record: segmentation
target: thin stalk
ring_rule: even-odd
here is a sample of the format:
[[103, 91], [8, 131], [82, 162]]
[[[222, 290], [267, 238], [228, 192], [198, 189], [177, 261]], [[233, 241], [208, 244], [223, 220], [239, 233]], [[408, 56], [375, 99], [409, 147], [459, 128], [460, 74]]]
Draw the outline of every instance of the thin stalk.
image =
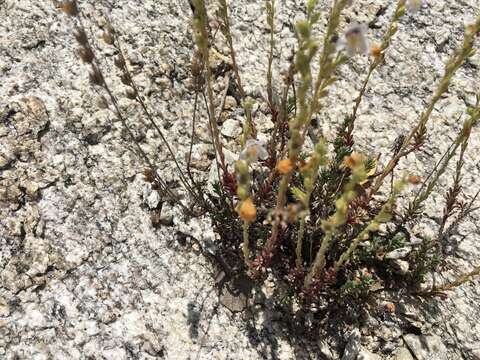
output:
[[[100, 63], [91, 44], [82, 20], [82, 14], [80, 9], [78, 9], [78, 14], [74, 16], [77, 21], [78, 30], [77, 39], [83, 49], [90, 53], [92, 57], [86, 58], [82, 58], [86, 63], [90, 64], [92, 71], [91, 79], [93, 79], [95, 84], [103, 88], [108, 95], [117, 115], [121, 122], [123, 127], [126, 129], [131, 140], [135, 145], [140, 155], [151, 169], [155, 169], [155, 168], [149, 158], [136, 139], [131, 129], [121, 111], [117, 100], [113, 93], [107, 84], [104, 76], [101, 70]], [[161, 187], [161, 190], [171, 198], [171, 200], [179, 204], [186, 212], [191, 213], [191, 209], [188, 208], [180, 201], [176, 197], [162, 178], [160, 178], [156, 171], [153, 171], [155, 179]], [[76, 5], [76, 2], [72, 2]]]
[[455, 139], [450, 147], [436, 166], [436, 170], [431, 172], [431, 178], [428, 183], [425, 181], [423, 185], [427, 184], [424, 191], [424, 185], [417, 193], [413, 201], [409, 205], [408, 214], [406, 220], [413, 218], [417, 215], [423, 203], [431, 194], [437, 184], [439, 179], [445, 172], [449, 164], [459, 147], [462, 147], [462, 152], [461, 157], [463, 160], [463, 155], [466, 149], [466, 145], [471, 134], [472, 129], [476, 124], [480, 118], [480, 108], [470, 110], [470, 116], [464, 123], [462, 129]]
[[[339, 65], [346, 60], [342, 55], [333, 60], [330, 58], [336, 49], [332, 41], [335, 31], [339, 24], [340, 15], [342, 11], [347, 4], [347, 0], [336, 0], [333, 5], [331, 11], [324, 40], [324, 47], [320, 59], [320, 68], [316, 83], [314, 95], [307, 105], [307, 93], [311, 83], [312, 78], [311, 71], [311, 61], [317, 52], [318, 48], [317, 44], [310, 38], [312, 26], [315, 22], [313, 10], [313, 6], [307, 10], [307, 20], [302, 22], [297, 23], [297, 31], [299, 34], [300, 45], [297, 54], [297, 69], [302, 78], [298, 93], [299, 111], [295, 119], [292, 120], [290, 126], [289, 159], [293, 165], [293, 170], [282, 176], [280, 183], [275, 210], [277, 213], [281, 212], [285, 205], [286, 199], [286, 194], [304, 142], [306, 129], [309, 125], [313, 113], [318, 110], [318, 101], [321, 96], [325, 96], [323, 90], [334, 81], [330, 81], [334, 69]], [[277, 242], [280, 223], [280, 219], [274, 219], [272, 226], [272, 231], [271, 235], [267, 241], [265, 249], [269, 252], [273, 251]]]
[[369, 67], [366, 78], [365, 78], [358, 96], [357, 96], [353, 110], [351, 116], [351, 120], [348, 127], [348, 133], [351, 137], [354, 129], [355, 122], [359, 108], [365, 93], [372, 74], [376, 69], [384, 60], [384, 54], [390, 46], [393, 37], [396, 33], [398, 28], [398, 23], [401, 18], [405, 13], [405, 0], [398, 0], [397, 7], [391, 22], [388, 29], [383, 38], [382, 41], [377, 50], [380, 53], [376, 54], [372, 54], [374, 57], [373, 61]]
[[418, 295], [424, 295], [422, 296], [440, 294], [446, 291], [453, 290], [466, 283], [472, 280], [476, 277], [480, 275], [480, 266], [478, 266], [470, 272], [461, 275], [455, 280], [439, 286], [433, 287], [430, 291], [422, 292], [418, 293]]
[[195, 10], [195, 20], [194, 25], [197, 31], [196, 39], [197, 45], [202, 55], [205, 73], [207, 96], [208, 101], [207, 103], [210, 115], [209, 120], [212, 132], [212, 139], [216, 152], [218, 153], [220, 165], [225, 175], [227, 172], [227, 165], [226, 167], [222, 143], [220, 139], [220, 133], [216, 121], [213, 89], [212, 82], [212, 74], [209, 55], [210, 51], [210, 46], [208, 32], [207, 14], [204, 0], [194, 0]]
[[342, 226], [346, 223], [348, 214], [348, 208], [351, 202], [357, 196], [354, 190], [355, 186], [365, 180], [366, 176], [365, 163], [364, 159], [360, 159], [352, 168], [352, 174], [350, 180], [347, 184], [344, 192], [336, 202], [336, 206], [335, 213], [327, 219], [323, 221], [321, 226], [324, 234], [320, 248], [316, 254], [315, 259], [306, 276], [304, 282], [304, 288], [308, 289], [311, 285], [315, 277], [324, 270], [326, 263], [326, 254], [334, 238], [341, 226]]
[[[453, 179], [453, 183], [447, 193], [445, 197], [446, 203], [443, 211], [443, 215], [437, 238], [439, 239], [442, 237], [446, 224], [448, 220], [453, 214], [458, 207], [457, 199], [461, 191], [462, 170], [464, 165], [464, 159], [467, 148], [469, 143], [469, 139], [471, 135], [471, 131], [469, 131], [462, 143], [459, 157], [456, 164], [455, 174]], [[476, 109], [480, 112], [480, 93], [477, 97]], [[471, 113], [474, 114], [475, 110]]]
[[461, 222], [465, 220], [466, 216], [467, 216], [472, 212], [476, 210], [478, 210], [478, 208], [473, 208], [473, 206], [475, 202], [480, 196], [480, 188], [477, 192], [467, 205], [463, 207], [461, 211], [457, 216], [454, 222], [448, 226], [449, 227], [445, 230], [443, 232], [438, 238], [437, 242], [441, 244], [445, 237], [452, 233], [458, 226]]
[[298, 271], [302, 268], [303, 262], [302, 250], [303, 246], [303, 241], [305, 230], [306, 216], [301, 216], [297, 238], [296, 249], [296, 267]]
[[381, 223], [385, 223], [391, 220], [393, 208], [394, 208], [396, 199], [403, 189], [406, 183], [405, 177], [399, 181], [393, 186], [393, 190], [391, 195], [387, 201], [385, 202], [380, 211], [374, 218], [354, 239], [351, 243], [349, 247], [346, 251], [342, 253], [338, 260], [335, 262], [333, 272], [337, 273], [340, 269], [350, 258], [361, 242], [368, 238], [369, 234], [374, 231], [377, 231]]
[[196, 91], [195, 94], [194, 104], [192, 118], [192, 124], [189, 149], [187, 160], [187, 172], [192, 182], [194, 182], [193, 177], [191, 173], [191, 162], [193, 146], [194, 137], [195, 137], [196, 116], [196, 115], [198, 103], [198, 91]]
[[300, 222], [297, 239], [296, 250], [296, 262], [297, 270], [301, 270], [301, 266], [303, 262], [302, 257], [303, 240], [305, 228], [306, 216], [308, 215], [310, 206], [310, 200], [315, 187], [316, 181], [318, 177], [320, 165], [325, 166], [328, 163], [326, 142], [324, 141], [318, 143], [312, 156], [305, 165], [301, 168], [300, 173], [303, 178], [303, 184], [305, 189], [305, 193], [298, 188], [293, 188], [292, 191], [299, 201], [304, 210], [300, 212]]
[[267, 68], [267, 93], [269, 105], [273, 111], [274, 106], [273, 101], [272, 75], [272, 69], [274, 49], [275, 45], [274, 32], [275, 28], [274, 27], [275, 3], [275, 0], [268, 0], [265, 2], [267, 13], [267, 23], [269, 27], [270, 36], [269, 41], [268, 65]]
[[243, 146], [246, 142], [246, 141], [253, 129], [253, 124], [251, 108], [246, 102], [246, 95], [245, 91], [243, 87], [239, 69], [236, 58], [236, 52], [233, 43], [233, 38], [231, 34], [231, 30], [229, 18], [228, 13], [228, 8], [226, 0], [219, 0], [220, 7], [219, 12], [219, 16], [223, 22], [223, 27], [220, 28], [227, 41], [232, 62], [232, 66], [236, 83], [242, 99], [242, 104], [246, 117], [246, 121], [243, 127], [244, 132], [242, 140]]
[[155, 120], [149, 111], [139, 92], [138, 87], [135, 82], [126, 64], [126, 58], [118, 41], [115, 36], [113, 44], [118, 51], [123, 63], [123, 70], [127, 77], [128, 81], [130, 85], [133, 89], [135, 94], [135, 99], [140, 105], [144, 113], [149, 121], [158, 133], [163, 142], [166, 146], [169, 153], [174, 162], [181, 180], [182, 184], [192, 197], [201, 203], [202, 201], [201, 194], [197, 194], [190, 184], [185, 176], [183, 171], [168, 141]]
[[474, 42], [480, 31], [480, 15], [475, 24], [468, 26], [465, 32], [464, 39], [462, 47], [456, 50], [454, 56], [447, 62], [445, 69], [445, 73], [440, 82], [426, 110], [421, 115], [419, 121], [405, 138], [397, 154], [393, 156], [381, 174], [377, 178], [371, 188], [368, 198], [372, 198], [379, 190], [387, 176], [394, 170], [400, 159], [409, 154], [410, 152], [408, 148], [415, 137], [422, 137], [426, 132], [426, 127], [435, 106], [442, 96], [447, 91], [452, 78], [460, 67], [465, 61], [469, 57], [473, 54], [473, 48]]
[[247, 221], [243, 221], [242, 230], [243, 228], [243, 236], [242, 251], [245, 263], [247, 268], [251, 267], [250, 255], [249, 242], [249, 222]]

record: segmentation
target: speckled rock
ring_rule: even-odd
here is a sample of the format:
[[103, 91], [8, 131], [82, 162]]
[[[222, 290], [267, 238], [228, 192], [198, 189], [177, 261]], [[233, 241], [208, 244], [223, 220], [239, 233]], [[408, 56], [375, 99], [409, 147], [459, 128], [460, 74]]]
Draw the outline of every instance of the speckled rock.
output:
[[[105, 96], [90, 86], [86, 68], [77, 60], [71, 21], [55, 9], [56, 0], [0, 0], [0, 232], [0, 359], [271, 359], [340, 357], [346, 344], [338, 329], [330, 333], [320, 330], [313, 341], [304, 340], [281, 321], [285, 314], [268, 310], [269, 298], [259, 301], [256, 316], [234, 313], [221, 305], [213, 281], [215, 269], [200, 252], [196, 240], [213, 253], [218, 240], [207, 218], [187, 218], [178, 207], [169, 208], [168, 226], [152, 226], [152, 214], [167, 202], [143, 178], [144, 165]], [[187, 162], [194, 98], [191, 90], [190, 63], [193, 51], [190, 20], [191, 10], [188, 1], [85, 0], [80, 2], [89, 32], [97, 40], [108, 15], [119, 32], [133, 75], [148, 106], [184, 166]], [[477, 0], [426, 0], [421, 12], [404, 17], [385, 64], [375, 72], [360, 111], [355, 140], [359, 149], [374, 155], [381, 153], [380, 165], [384, 164], [393, 140], [418, 118], [443, 71], [443, 64], [462, 38], [463, 25], [479, 12]], [[478, 359], [480, 286], [478, 280], [451, 292], [447, 300], [434, 300], [420, 304], [413, 299], [384, 298], [397, 305], [398, 312], [374, 314], [376, 327], [388, 317], [406, 332], [413, 328], [436, 335], [446, 359]], [[399, 167], [423, 175], [434, 166], [432, 160], [445, 150], [459, 127], [457, 119], [473, 101], [479, 87], [480, 54], [476, 55], [463, 67], [432, 115], [429, 140], [422, 152], [410, 156]], [[265, 86], [268, 45], [263, 1], [230, 1], [237, 58], [247, 93], [261, 103], [257, 89]], [[112, 66], [113, 48], [95, 41], [111, 85], [141, 147], [160, 168], [162, 178], [190, 205], [177, 180], [176, 170], [160, 138], [135, 104], [123, 96], [125, 90]], [[363, 80], [368, 60], [358, 57], [337, 71], [340, 79], [318, 117], [318, 130], [331, 137], [339, 121], [346, 116]], [[451, 240], [455, 257], [437, 281], [446, 281], [478, 264], [480, 218], [473, 216], [461, 226]], [[278, 80], [296, 43], [291, 24], [304, 16], [304, 0], [278, 1], [277, 32], [279, 42], [275, 52], [274, 77]], [[341, 26], [353, 21], [371, 22], [369, 37], [379, 39], [393, 11], [394, 0], [358, 0], [347, 12]], [[205, 113], [200, 110], [194, 140], [191, 171], [207, 181], [213, 160]], [[467, 198], [478, 189], [480, 137], [473, 135], [465, 162], [464, 191]], [[421, 231], [435, 231], [445, 189], [454, 171], [450, 168], [439, 189], [426, 204], [427, 221], [419, 225]], [[258, 102], [254, 107], [259, 130], [268, 131], [272, 127]], [[227, 97], [228, 116], [237, 121], [240, 113], [232, 98]], [[381, 338], [373, 333], [370, 352], [382, 353]], [[232, 161], [238, 156], [238, 143], [226, 138]], [[321, 13], [325, 15], [332, 1], [320, 0]], [[395, 338], [392, 346], [402, 347], [401, 338]], [[317, 31], [323, 31], [325, 19], [321, 20]], [[219, 52], [226, 50], [219, 38]]]

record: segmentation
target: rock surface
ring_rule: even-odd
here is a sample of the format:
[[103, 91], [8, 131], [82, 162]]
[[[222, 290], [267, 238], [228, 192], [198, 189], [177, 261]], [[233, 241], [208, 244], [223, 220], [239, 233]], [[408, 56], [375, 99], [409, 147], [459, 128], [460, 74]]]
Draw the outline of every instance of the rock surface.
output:
[[[0, 221], [0, 359], [299, 359], [323, 357], [340, 358], [351, 333], [342, 338], [338, 329], [331, 334], [320, 332], [314, 342], [307, 341], [282, 322], [283, 313], [265, 310], [267, 301], [260, 301], [255, 316], [233, 313], [220, 304], [214, 285], [214, 269], [198, 249], [193, 238], [214, 245], [216, 238], [207, 219], [186, 219], [178, 208], [170, 208], [164, 219], [169, 226], [152, 226], [152, 214], [163, 200], [154, 195], [142, 175], [144, 166], [111, 107], [89, 84], [87, 70], [77, 59], [71, 21], [58, 11], [51, 0], [0, 0]], [[374, 155], [383, 149], [382, 162], [389, 157], [386, 153], [396, 137], [417, 120], [442, 73], [444, 63], [462, 39], [463, 24], [474, 19], [479, 10], [478, 0], [428, 0], [417, 14], [404, 17], [385, 64], [374, 74], [357, 122], [357, 146]], [[134, 76], [150, 108], [183, 164], [187, 157], [193, 106], [189, 69], [193, 48], [190, 33], [191, 10], [188, 1], [85, 0], [80, 2], [92, 37], [99, 39], [106, 14], [117, 27]], [[372, 310], [371, 321], [357, 320], [370, 333], [358, 339], [370, 353], [392, 359], [397, 348], [408, 346], [418, 359], [477, 359], [480, 352], [480, 284], [477, 280], [450, 293], [446, 300], [423, 301], [384, 294], [382, 300], [396, 304], [392, 313]], [[422, 153], [410, 156], [401, 167], [422, 175], [434, 166], [431, 160], [445, 150], [460, 126], [457, 120], [479, 89], [480, 54], [476, 55], [463, 67], [433, 113], [428, 144]], [[268, 41], [262, 1], [230, 1], [238, 60], [247, 93], [255, 95], [265, 82]], [[143, 150], [160, 166], [162, 178], [175, 190], [181, 193], [175, 168], [161, 140], [135, 104], [123, 97], [124, 89], [112, 67], [113, 49], [100, 41], [95, 44], [109, 74], [112, 87]], [[365, 58], [354, 58], [338, 72], [342, 79], [332, 92], [319, 121], [319, 130], [329, 137], [346, 113], [361, 86], [368, 62]], [[478, 265], [480, 224], [478, 214], [466, 220], [451, 241], [455, 257], [436, 282], [445, 281]], [[280, 40], [274, 63], [276, 78], [286, 67], [286, 60], [296, 43], [291, 24], [304, 15], [304, 0], [278, 1], [277, 34]], [[379, 40], [395, 5], [393, 0], [358, 0], [346, 13], [348, 21], [373, 22], [368, 36]], [[478, 190], [480, 139], [477, 132], [472, 138], [466, 162], [463, 183], [466, 197]], [[212, 159], [204, 113], [198, 124], [194, 156], [199, 176], [204, 176]], [[443, 203], [443, 192], [438, 190], [428, 202], [425, 211], [431, 221], [421, 226], [434, 229]], [[388, 319], [405, 333], [403, 337], [374, 334], [373, 330]], [[450, 168], [441, 183], [443, 189], [449, 185], [454, 170]], [[331, 1], [321, 0], [319, 5], [325, 15]], [[233, 141], [227, 140], [233, 153], [238, 152]], [[236, 105], [228, 98], [228, 110]]]
[[442, 360], [447, 359], [447, 350], [440, 337], [435, 335], [425, 335], [419, 336], [411, 334], [408, 334], [403, 337], [407, 345], [417, 359], [420, 360], [435, 359]]

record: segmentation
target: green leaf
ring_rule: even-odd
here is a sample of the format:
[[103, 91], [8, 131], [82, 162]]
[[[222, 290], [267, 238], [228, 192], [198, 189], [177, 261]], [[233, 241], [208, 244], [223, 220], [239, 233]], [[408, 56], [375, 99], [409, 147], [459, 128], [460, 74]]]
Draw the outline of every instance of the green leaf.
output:
[[297, 187], [293, 187], [295, 188], [292, 188], [292, 192], [295, 198], [299, 201], [306, 206], [308, 205], [307, 202], [307, 194], [301, 190]]

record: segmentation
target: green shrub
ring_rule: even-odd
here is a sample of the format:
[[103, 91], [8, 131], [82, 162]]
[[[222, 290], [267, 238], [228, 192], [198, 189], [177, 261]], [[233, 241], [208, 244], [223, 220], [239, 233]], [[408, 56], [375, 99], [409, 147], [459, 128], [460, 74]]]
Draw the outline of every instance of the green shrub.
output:
[[[419, 9], [420, 0], [399, 0], [388, 27], [380, 43], [369, 45], [363, 25], [353, 25], [340, 36], [339, 27], [342, 12], [352, 1], [334, 0], [321, 44], [312, 33], [321, 16], [316, 10], [317, 0], [306, 0], [306, 18], [295, 24], [298, 45], [284, 76], [282, 90], [277, 94], [273, 86], [273, 57], [275, 46], [275, 0], [266, 0], [267, 25], [270, 30], [265, 102], [269, 109], [273, 126], [266, 145], [256, 140], [257, 130], [251, 108], [256, 100], [248, 96], [243, 87], [230, 27], [227, 1], [219, 0], [215, 17], [219, 31], [225, 39], [230, 55], [230, 68], [235, 87], [239, 94], [245, 120], [242, 135], [237, 139], [243, 150], [233, 167], [228, 165], [217, 121], [225, 103], [225, 96], [214, 91], [211, 59], [214, 37], [211, 31], [204, 0], [192, 0], [194, 36], [196, 47], [191, 69], [195, 93], [195, 113], [192, 126], [192, 142], [195, 129], [197, 103], [203, 99], [207, 108], [207, 120], [218, 171], [218, 179], [211, 192], [190, 172], [191, 146], [186, 168], [182, 168], [165, 136], [150, 113], [130, 73], [115, 30], [111, 24], [106, 25], [102, 40], [117, 49], [116, 67], [120, 70], [127, 97], [138, 102], [145, 115], [165, 143], [178, 171], [179, 179], [195, 205], [191, 206], [178, 201], [134, 137], [115, 96], [107, 84], [92, 46], [82, 24], [82, 16], [75, 1], [65, 1], [60, 6], [75, 22], [75, 35], [80, 47], [80, 58], [91, 67], [91, 82], [105, 91], [146, 166], [145, 177], [164, 197], [176, 201], [190, 216], [209, 215], [220, 237], [216, 258], [221, 258], [224, 265], [260, 283], [270, 274], [288, 285], [288, 299], [294, 294], [302, 303], [314, 302], [322, 297], [359, 296], [384, 283], [395, 284], [414, 289], [444, 259], [443, 245], [454, 227], [473, 211], [478, 194], [468, 202], [462, 201], [461, 177], [469, 139], [480, 118], [480, 94], [475, 107], [469, 108], [462, 128], [447, 151], [424, 180], [413, 174], [404, 174], [393, 181], [395, 169], [408, 154], [419, 151], [425, 144], [430, 116], [440, 98], [446, 94], [452, 78], [465, 61], [473, 55], [475, 38], [480, 34], [480, 19], [466, 27], [464, 39], [445, 66], [444, 74], [415, 125], [393, 144], [391, 159], [380, 169], [377, 159], [360, 151], [354, 143], [355, 123], [372, 75], [384, 62], [385, 53], [389, 50], [403, 16]], [[352, 56], [369, 56], [370, 64], [352, 111], [339, 122], [335, 139], [317, 138], [311, 129], [312, 119], [324, 110], [323, 102], [338, 79], [338, 71]], [[411, 244], [409, 228], [412, 223], [421, 220], [424, 203], [436, 188], [449, 163], [458, 153], [453, 184], [447, 192], [440, 229], [434, 238], [424, 238], [420, 244]], [[426, 293], [436, 293], [459, 285], [479, 273], [478, 268], [454, 281]], [[415, 195], [405, 209], [400, 206], [399, 198], [406, 186], [416, 187]], [[307, 135], [314, 142], [313, 146], [306, 145]], [[313, 70], [316, 61], [318, 72]]]

